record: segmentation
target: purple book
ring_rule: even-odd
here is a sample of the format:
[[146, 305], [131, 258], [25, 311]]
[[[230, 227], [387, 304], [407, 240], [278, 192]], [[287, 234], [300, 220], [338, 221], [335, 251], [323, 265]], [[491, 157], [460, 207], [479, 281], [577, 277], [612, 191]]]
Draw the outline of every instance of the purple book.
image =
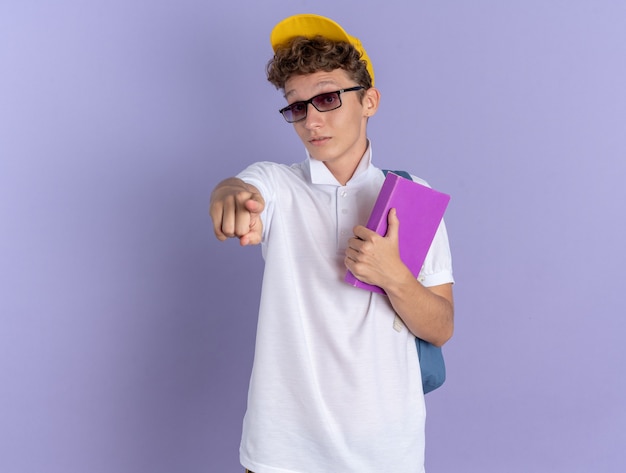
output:
[[[376, 232], [380, 235], [385, 235], [388, 227], [387, 218], [390, 209], [395, 208], [400, 222], [399, 237], [400, 257], [413, 274], [417, 278], [448, 204], [450, 196], [408, 179], [402, 177], [392, 172], [388, 172], [371, 213], [366, 227]], [[367, 284], [357, 279], [351, 272], [347, 271], [345, 281], [353, 286], [380, 293], [385, 294], [384, 290], [377, 286]]]

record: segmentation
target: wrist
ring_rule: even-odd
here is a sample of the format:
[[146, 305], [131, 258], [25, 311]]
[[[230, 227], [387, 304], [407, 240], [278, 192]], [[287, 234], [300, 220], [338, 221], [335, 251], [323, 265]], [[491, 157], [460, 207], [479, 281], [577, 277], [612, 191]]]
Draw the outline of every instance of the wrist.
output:
[[413, 275], [406, 265], [402, 264], [400, 269], [397, 270], [390, 273], [390, 276], [382, 288], [383, 288], [389, 297], [399, 297], [415, 290], [415, 285], [420, 284]]

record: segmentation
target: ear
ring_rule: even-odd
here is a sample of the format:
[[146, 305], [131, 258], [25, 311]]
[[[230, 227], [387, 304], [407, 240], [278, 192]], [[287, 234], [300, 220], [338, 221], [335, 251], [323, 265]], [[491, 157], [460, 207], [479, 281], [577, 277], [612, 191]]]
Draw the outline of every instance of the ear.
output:
[[364, 96], [363, 101], [364, 114], [366, 117], [370, 117], [374, 115], [378, 108], [380, 101], [380, 91], [372, 86], [371, 88], [367, 89]]

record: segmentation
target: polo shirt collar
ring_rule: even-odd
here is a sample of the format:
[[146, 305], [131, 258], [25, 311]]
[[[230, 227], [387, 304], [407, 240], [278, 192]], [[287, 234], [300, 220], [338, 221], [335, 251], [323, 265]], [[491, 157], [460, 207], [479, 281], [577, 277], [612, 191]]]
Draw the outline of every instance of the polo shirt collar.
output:
[[[312, 184], [321, 185], [331, 185], [338, 186], [340, 184], [326, 166], [323, 162], [313, 159], [307, 151], [310, 175]], [[370, 167], [372, 155], [371, 144], [368, 140], [368, 146], [355, 171], [348, 184], [358, 179], [361, 175], [366, 173]]]

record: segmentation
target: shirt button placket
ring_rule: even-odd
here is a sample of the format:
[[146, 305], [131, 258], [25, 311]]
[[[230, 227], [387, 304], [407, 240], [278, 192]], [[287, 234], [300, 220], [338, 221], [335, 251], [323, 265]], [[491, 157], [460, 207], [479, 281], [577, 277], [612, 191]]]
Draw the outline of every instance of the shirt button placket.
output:
[[339, 187], [337, 193], [337, 248], [339, 253], [343, 253], [347, 246], [347, 240], [350, 238], [349, 220], [350, 211], [349, 206], [349, 198], [350, 194], [347, 188], [343, 187]]

